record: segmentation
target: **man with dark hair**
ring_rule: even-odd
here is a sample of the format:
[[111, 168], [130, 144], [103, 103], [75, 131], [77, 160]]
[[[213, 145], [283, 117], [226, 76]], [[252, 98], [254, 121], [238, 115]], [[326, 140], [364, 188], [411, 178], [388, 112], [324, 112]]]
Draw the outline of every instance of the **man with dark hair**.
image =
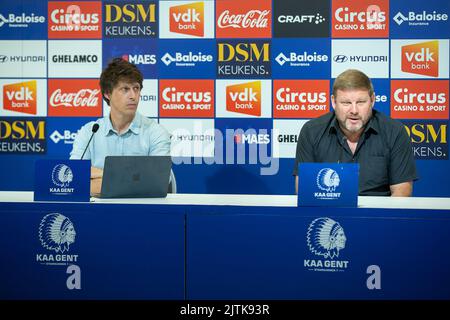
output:
[[81, 159], [92, 133], [92, 129], [95, 123], [99, 125], [98, 131], [94, 136], [82, 159], [90, 159], [92, 164], [91, 173], [91, 193], [100, 193], [105, 157], [112, 155], [170, 155], [170, 148], [171, 142], [169, 133], [154, 120], [148, 119], [137, 112], [141, 90], [143, 86], [143, 77], [141, 71], [133, 64], [120, 58], [114, 58], [103, 71], [100, 77], [100, 84], [103, 98], [110, 107], [110, 113], [99, 119], [88, 123], [81, 128], [75, 139], [69, 159]]
[[296, 194], [298, 190], [298, 163], [303, 162], [356, 162], [360, 164], [359, 185], [359, 196], [412, 196], [413, 181], [418, 178], [409, 137], [403, 125], [398, 121], [392, 119], [378, 111], [373, 109], [375, 98], [372, 82], [363, 72], [353, 69], [349, 69], [340, 74], [334, 81], [331, 99], [334, 111], [309, 121], [303, 126], [298, 139], [294, 171]]

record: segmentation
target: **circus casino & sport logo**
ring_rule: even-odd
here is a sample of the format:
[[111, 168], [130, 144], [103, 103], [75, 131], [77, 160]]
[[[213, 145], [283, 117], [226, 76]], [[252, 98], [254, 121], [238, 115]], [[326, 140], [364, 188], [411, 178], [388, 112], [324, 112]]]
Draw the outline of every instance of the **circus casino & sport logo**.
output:
[[79, 254], [68, 254], [71, 245], [75, 242], [76, 236], [75, 226], [69, 218], [59, 213], [49, 213], [43, 217], [39, 225], [38, 232], [39, 240], [43, 248], [47, 249], [49, 252], [36, 254], [36, 262], [46, 265], [68, 265], [78, 262]]
[[343, 272], [349, 267], [349, 260], [338, 260], [340, 253], [346, 247], [347, 238], [344, 229], [339, 222], [327, 217], [321, 217], [315, 219], [309, 224], [306, 236], [307, 245], [310, 251], [315, 257], [311, 259], [304, 259], [304, 266], [308, 271], [337, 272]]

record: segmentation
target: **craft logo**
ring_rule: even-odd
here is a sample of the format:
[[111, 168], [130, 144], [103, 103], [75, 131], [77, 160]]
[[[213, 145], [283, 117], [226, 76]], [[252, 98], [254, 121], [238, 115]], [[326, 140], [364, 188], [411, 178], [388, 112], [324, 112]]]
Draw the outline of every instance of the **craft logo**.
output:
[[50, 1], [48, 4], [48, 14], [49, 18], [48, 31], [48, 36], [50, 39], [73, 38], [96, 39], [100, 39], [102, 37], [101, 32], [102, 14], [101, 1], [79, 2], [62, 2]]
[[157, 63], [156, 55], [152, 54], [124, 54], [121, 58], [133, 64], [138, 65], [153, 65]]
[[448, 160], [448, 149], [447, 134], [448, 122], [440, 120], [427, 120], [429, 121], [421, 120], [414, 121], [403, 120], [402, 122], [411, 140], [414, 157], [419, 160]]
[[345, 0], [334, 0], [332, 3], [332, 11], [333, 15], [332, 20], [332, 38], [385, 38], [389, 37], [389, 0], [363, 0], [352, 2]]
[[232, 40], [226, 42], [218, 42], [217, 46], [218, 52], [217, 75], [218, 78], [238, 78], [242, 77], [247, 78], [267, 78], [271, 75], [270, 52], [270, 43], [266, 41], [260, 41], [256, 40], [252, 42], [244, 42]]
[[273, 114], [274, 118], [315, 118], [328, 112], [329, 98], [329, 80], [274, 80], [273, 89]]
[[214, 80], [197, 80], [193, 81], [185, 80], [160, 80], [160, 95], [159, 99], [160, 103], [159, 112], [160, 117], [186, 117], [197, 118], [214, 117]]
[[439, 41], [437, 40], [402, 46], [401, 53], [402, 56], [401, 71], [409, 73], [437, 77], [439, 76]]
[[102, 97], [100, 88], [97, 80], [90, 79], [76, 80], [54, 80], [50, 79], [48, 86], [48, 116], [68, 116], [98, 117], [102, 115]]
[[391, 117], [401, 119], [449, 119], [448, 101], [449, 99], [449, 80], [391, 80]]
[[13, 84], [3, 86], [3, 108], [6, 110], [33, 115], [37, 115], [37, 84], [36, 80], [29, 81]]
[[407, 21], [407, 25], [412, 26], [427, 26], [434, 22], [444, 22], [448, 20], [448, 15], [444, 13], [438, 13], [434, 11], [430, 13], [424, 10], [418, 13], [411, 11], [405, 14], [398, 12], [393, 18], [396, 24], [400, 26]]
[[348, 268], [349, 261], [334, 259], [338, 258], [341, 250], [345, 249], [347, 238], [343, 228], [337, 221], [327, 217], [321, 217], [312, 221], [308, 227], [306, 238], [308, 247], [311, 253], [322, 258], [318, 259], [304, 259], [304, 267], [312, 271], [341, 272]]
[[230, 85], [226, 87], [226, 110], [232, 112], [260, 117], [261, 115], [261, 81], [255, 81], [253, 82], [244, 83], [242, 84]]
[[33, 13], [30, 14], [22, 13], [19, 15], [12, 13], [10, 13], [5, 15], [1, 14], [0, 15], [0, 28], [4, 26], [7, 26], [11, 28], [26, 28], [30, 27], [31, 24], [41, 24], [45, 23], [46, 20], [44, 16], [36, 15]]
[[227, 1], [216, 1], [216, 18], [217, 22], [216, 29], [216, 38], [271, 38], [272, 16], [272, 1], [268, 0], [248, 0], [246, 1], [231, 2]]
[[170, 22], [170, 32], [202, 37], [204, 36], [204, 2], [197, 2], [184, 5], [174, 6], [169, 8]]
[[157, 37], [157, 23], [156, 21], [157, 7], [156, 3], [147, 1], [140, 1], [137, 3], [104, 3], [104, 10], [105, 14], [104, 21], [104, 34], [106, 38], [131, 37]]
[[55, 253], [36, 254], [36, 262], [46, 265], [67, 265], [78, 261], [78, 254], [64, 254], [70, 250], [70, 246], [75, 242], [76, 236], [75, 228], [73, 222], [67, 217], [59, 213], [51, 213], [44, 216], [39, 225], [38, 232], [38, 236], [42, 247], [50, 251], [54, 251]]
[[44, 118], [15, 118], [9, 117], [0, 119], [0, 153], [7, 154], [42, 154], [46, 153], [46, 147], [45, 128], [46, 124]]

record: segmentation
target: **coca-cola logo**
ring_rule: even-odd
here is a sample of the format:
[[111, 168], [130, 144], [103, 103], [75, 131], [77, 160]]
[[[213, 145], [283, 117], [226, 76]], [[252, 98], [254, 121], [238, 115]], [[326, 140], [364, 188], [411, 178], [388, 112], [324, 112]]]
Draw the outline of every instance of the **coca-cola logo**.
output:
[[271, 10], [251, 10], [244, 14], [230, 14], [229, 10], [225, 10], [219, 17], [217, 23], [220, 28], [268, 28], [268, 16]]
[[82, 89], [75, 93], [63, 93], [61, 89], [56, 89], [53, 93], [50, 98], [49, 102], [51, 106], [56, 107], [60, 106], [69, 107], [95, 107], [98, 105], [100, 89]]

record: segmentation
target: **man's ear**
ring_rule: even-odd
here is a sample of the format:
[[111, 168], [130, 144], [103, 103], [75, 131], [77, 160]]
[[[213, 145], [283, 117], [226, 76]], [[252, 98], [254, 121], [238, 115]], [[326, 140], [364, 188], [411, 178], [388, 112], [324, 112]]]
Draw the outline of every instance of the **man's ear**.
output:
[[335, 99], [334, 95], [331, 95], [331, 103], [334, 110], [335, 108]]
[[373, 109], [375, 102], [375, 93], [373, 93], [371, 97], [371, 106]]

